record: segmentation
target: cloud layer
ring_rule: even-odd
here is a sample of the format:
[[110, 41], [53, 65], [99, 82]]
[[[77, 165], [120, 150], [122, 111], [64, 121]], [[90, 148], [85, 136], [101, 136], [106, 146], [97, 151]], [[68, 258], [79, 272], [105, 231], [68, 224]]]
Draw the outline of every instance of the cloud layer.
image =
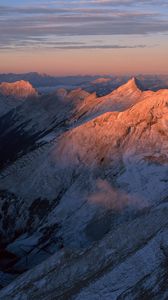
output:
[[[103, 38], [101, 43], [96, 41], [96, 37], [100, 36], [103, 37], [127, 35], [145, 35], [153, 33], [164, 33], [168, 32], [168, 5], [167, 1], [151, 0], [142, 1], [126, 0], [87, 0], [49, 1], [30, 1], [28, 6], [26, 0], [19, 3], [14, 0], [11, 5], [5, 5], [6, 1], [0, 6], [0, 49], [3, 50], [23, 49], [27, 47], [32, 48], [47, 48], [71, 50], [80, 49], [106, 49], [142, 48], [146, 46], [135, 41], [127, 44], [121, 41], [116, 44], [108, 41], [108, 39]], [[87, 37], [93, 37], [92, 40]]]

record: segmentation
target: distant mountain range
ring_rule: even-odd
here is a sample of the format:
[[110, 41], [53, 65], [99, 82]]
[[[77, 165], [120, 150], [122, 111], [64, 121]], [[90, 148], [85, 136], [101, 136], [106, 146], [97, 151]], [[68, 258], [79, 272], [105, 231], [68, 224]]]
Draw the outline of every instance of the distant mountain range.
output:
[[[94, 76], [68, 76], [64, 77], [52, 76], [45, 74], [41, 74], [34, 72], [31, 73], [19, 74], [8, 73], [10, 74], [0, 74], [0, 82], [13, 82], [22, 80], [29, 81], [34, 87], [39, 89], [39, 91], [43, 93], [47, 93], [52, 91], [57, 88], [64, 87], [69, 89], [73, 89], [79, 87], [83, 88], [89, 92], [93, 92], [96, 91], [98, 95], [102, 96], [107, 94], [116, 88], [125, 83], [132, 77], [130, 76], [106, 76], [104, 77], [96, 75]], [[141, 82], [141, 88], [145, 90], [148, 89], [155, 91], [162, 88], [168, 88], [168, 75], [139, 75], [135, 77]]]
[[[6, 300], [15, 299], [39, 299], [110, 300], [168, 299], [167, 278], [168, 238], [168, 101], [167, 76], [141, 76], [131, 78], [121, 77], [74, 77], [62, 79], [32, 73], [21, 75], [1, 75], [0, 94], [0, 288], [0, 299]], [[40, 92], [38, 88], [42, 83], [39, 78], [48, 84], [55, 80], [54, 89], [44, 93]], [[17, 77], [17, 82], [13, 83], [13, 79]], [[70, 84], [76, 87], [70, 89]], [[4, 83], [5, 77], [9, 79]], [[17, 76], [22, 76], [19, 81]]]

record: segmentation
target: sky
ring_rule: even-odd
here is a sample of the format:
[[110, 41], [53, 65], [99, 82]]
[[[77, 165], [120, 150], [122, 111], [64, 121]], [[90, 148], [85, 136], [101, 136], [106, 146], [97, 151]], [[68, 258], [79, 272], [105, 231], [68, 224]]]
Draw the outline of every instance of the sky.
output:
[[0, 73], [15, 72], [19, 73], [35, 71], [54, 75], [99, 74], [168, 74], [168, 0], [61, 0], [0, 0]]

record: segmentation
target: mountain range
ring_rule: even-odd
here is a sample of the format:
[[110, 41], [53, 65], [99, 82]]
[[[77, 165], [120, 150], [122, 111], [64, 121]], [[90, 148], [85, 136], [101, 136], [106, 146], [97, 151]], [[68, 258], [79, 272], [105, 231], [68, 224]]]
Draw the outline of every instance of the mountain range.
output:
[[[7, 75], [0, 75], [0, 238], [0, 288], [0, 299], [36, 299], [113, 300], [168, 299], [167, 279], [168, 245], [168, 91], [168, 77], [151, 76], [127, 78], [89, 77], [83, 81], [70, 80], [58, 85], [47, 93], [40, 90], [38, 84], [34, 84], [22, 75], [21, 81], [13, 82], [16, 76], [9, 73], [7, 82], [3, 82]], [[42, 78], [33, 73], [31, 78]], [[56, 80], [43, 76], [47, 80]]]
[[[96, 92], [98, 96], [102, 96], [106, 95], [115, 89], [124, 84], [131, 79], [131, 75], [108, 75], [104, 76], [96, 75], [92, 75], [62, 76], [57, 76], [42, 74], [35, 72], [18, 74], [12, 73], [5, 73], [7, 74], [0, 73], [0, 82], [8, 82], [10, 83], [23, 80], [31, 83], [35, 88], [39, 90], [40, 93], [44, 93], [46, 94], [52, 92], [56, 89], [61, 88], [71, 89], [81, 88], [86, 90], [89, 92]], [[135, 76], [141, 84], [141, 90], [151, 90], [155, 91], [159, 89], [163, 89], [168, 88], [168, 75], [140, 75]]]

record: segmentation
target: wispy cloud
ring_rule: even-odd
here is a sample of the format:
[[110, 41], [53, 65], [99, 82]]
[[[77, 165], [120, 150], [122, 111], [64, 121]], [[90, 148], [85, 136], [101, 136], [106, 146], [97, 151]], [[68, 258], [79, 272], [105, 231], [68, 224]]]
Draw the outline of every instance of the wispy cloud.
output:
[[127, 45], [81, 45], [83, 46], [76, 45], [68, 46], [68, 47], [64, 45], [65, 46], [55, 46], [56, 49], [64, 49], [68, 50], [83, 49], [125, 49], [140, 48], [144, 48], [147, 46], [143, 45], [135, 45], [131, 46]]
[[[81, 44], [76, 45], [71, 39], [76, 36], [83, 38], [87, 36], [144, 35], [152, 33], [168, 32], [167, 1], [153, 0], [140, 1], [126, 0], [87, 0], [42, 1], [36, 1], [27, 5], [24, 0], [22, 6], [0, 5], [0, 37], [1, 35], [0, 49], [10, 49], [28, 47], [52, 47], [55, 49], [106, 49], [127, 48], [135, 48], [146, 47], [143, 45], [137, 45], [133, 43], [128, 46], [121, 43], [115, 45], [109, 43], [98, 45], [93, 42], [86, 42], [86, 40]], [[64, 46], [59, 44], [60, 37], [64, 37]], [[166, 7], [166, 9], [161, 10], [161, 7]], [[66, 44], [68, 39], [69, 44]], [[145, 7], [148, 5], [148, 9]]]
[[[78, 50], [83, 49], [87, 50], [102, 49], [129, 49], [144, 48], [147, 46], [145, 45], [135, 45], [131, 46], [127, 45], [86, 45], [83, 43], [78, 43], [80, 44], [61, 42], [63, 43], [59, 43], [53, 44], [55, 43], [51, 43], [47, 46], [41, 45], [42, 50], [43, 49], [49, 49], [68, 50]], [[21, 51], [25, 49], [32, 48], [32, 43], [30, 43], [24, 42], [20, 43], [13, 45], [4, 46], [4, 45], [0, 43], [0, 49], [3, 50], [10, 50], [17, 49]], [[35, 49], [36, 47], [39, 51], [40, 46], [36, 43], [33, 48]]]

